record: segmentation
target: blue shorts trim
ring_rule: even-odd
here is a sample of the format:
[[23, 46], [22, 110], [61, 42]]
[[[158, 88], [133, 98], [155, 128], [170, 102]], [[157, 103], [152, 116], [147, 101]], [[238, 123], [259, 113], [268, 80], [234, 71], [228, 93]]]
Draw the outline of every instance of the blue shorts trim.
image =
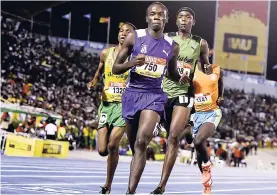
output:
[[201, 125], [205, 123], [211, 123], [215, 125], [215, 129], [217, 128], [219, 124], [222, 117], [222, 113], [220, 109], [216, 109], [216, 110], [204, 112], [195, 112], [192, 117], [192, 119], [194, 123], [193, 131], [193, 135], [196, 135]]

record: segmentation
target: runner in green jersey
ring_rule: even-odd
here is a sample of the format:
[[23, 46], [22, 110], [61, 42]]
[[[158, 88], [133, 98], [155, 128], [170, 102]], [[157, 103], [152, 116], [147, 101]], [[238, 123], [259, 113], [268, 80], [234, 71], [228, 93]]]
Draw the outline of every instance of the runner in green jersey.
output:
[[[179, 142], [182, 137], [186, 125], [187, 125], [191, 110], [194, 100], [193, 95], [194, 97], [192, 82], [185, 85], [181, 85], [171, 80], [167, 77], [165, 77], [163, 83], [163, 90], [168, 94], [168, 100], [165, 106], [165, 120], [164, 124], [168, 137], [168, 142], [167, 151], [164, 162], [161, 180], [158, 186], [151, 194], [164, 194], [166, 184], [176, 160], [179, 146]], [[211, 71], [209, 60], [209, 48], [207, 42], [200, 37], [191, 34], [191, 30], [195, 23], [195, 13], [191, 8], [183, 7], [177, 13], [176, 23], [178, 27], [178, 32], [170, 33], [167, 34], [173, 38], [173, 40], [179, 44], [180, 48], [178, 59], [178, 69], [180, 74], [185, 74], [190, 77], [191, 82], [193, 78], [198, 59], [202, 59], [203, 65], [199, 65], [199, 69], [207, 74]]]
[[99, 107], [99, 122], [97, 136], [98, 153], [102, 156], [108, 156], [107, 161], [107, 173], [106, 182], [101, 189], [100, 194], [110, 194], [112, 183], [117, 166], [118, 165], [119, 155], [118, 153], [120, 141], [125, 131], [125, 122], [121, 115], [122, 115], [122, 105], [121, 101], [122, 91], [124, 91], [128, 76], [128, 71], [120, 75], [120, 76], [112, 74], [112, 68], [117, 55], [121, 48], [124, 41], [128, 34], [136, 30], [135, 26], [133, 24], [126, 22], [120, 28], [118, 35], [118, 45], [114, 47], [107, 48], [103, 50], [100, 56], [100, 61], [99, 66], [96, 72], [92, 81], [87, 84], [89, 89], [95, 86], [99, 81], [102, 76], [104, 83], [104, 87], [101, 99], [101, 104]]

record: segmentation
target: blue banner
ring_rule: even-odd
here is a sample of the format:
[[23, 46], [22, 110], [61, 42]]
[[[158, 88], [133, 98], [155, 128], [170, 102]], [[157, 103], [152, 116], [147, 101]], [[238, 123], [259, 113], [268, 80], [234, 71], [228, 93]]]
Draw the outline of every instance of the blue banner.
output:
[[230, 77], [234, 79], [241, 80], [245, 81], [247, 83], [260, 84], [268, 86], [276, 87], [277, 89], [277, 82], [274, 81], [266, 80], [267, 79], [263, 77], [265, 76], [252, 75], [246, 74], [241, 74], [228, 71], [224, 71], [224, 76]]
[[89, 48], [100, 51], [104, 49], [106, 46], [106, 44], [102, 43], [94, 42], [84, 41], [75, 39], [71, 39], [56, 37], [49, 37], [50, 42], [52, 42], [56, 44], [62, 41], [65, 44], [69, 43], [71, 45], [79, 47]]

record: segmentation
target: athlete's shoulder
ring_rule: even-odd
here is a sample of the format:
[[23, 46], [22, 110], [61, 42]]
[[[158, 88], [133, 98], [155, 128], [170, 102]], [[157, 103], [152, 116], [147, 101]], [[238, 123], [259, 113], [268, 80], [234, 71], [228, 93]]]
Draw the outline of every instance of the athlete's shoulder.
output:
[[144, 29], [138, 29], [136, 30], [135, 31], [138, 38], [139, 38], [143, 37], [147, 35], [146, 32], [146, 30]]
[[170, 37], [168, 35], [164, 34], [164, 40], [166, 41], [171, 45], [173, 45], [174, 40]]
[[104, 62], [104, 60], [105, 62], [108, 56], [110, 51], [116, 47], [109, 47], [104, 49], [103, 49], [100, 56], [100, 60]]
[[113, 46], [103, 49], [101, 55], [104, 55], [102, 54], [107, 55], [110, 51], [111, 50], [115, 48], [116, 47]]
[[223, 67], [222, 67], [218, 65], [217, 67], [218, 67], [220, 75], [223, 76], [224, 75], [224, 71]]
[[196, 35], [192, 35], [191, 39], [197, 42], [198, 43], [200, 43], [202, 39], [200, 36]]
[[222, 67], [221, 66], [216, 64], [212, 64], [212, 66], [215, 68], [222, 69]]
[[221, 75], [222, 74], [223, 76], [223, 71], [222, 67], [216, 64], [212, 64], [213, 72], [219, 75]]

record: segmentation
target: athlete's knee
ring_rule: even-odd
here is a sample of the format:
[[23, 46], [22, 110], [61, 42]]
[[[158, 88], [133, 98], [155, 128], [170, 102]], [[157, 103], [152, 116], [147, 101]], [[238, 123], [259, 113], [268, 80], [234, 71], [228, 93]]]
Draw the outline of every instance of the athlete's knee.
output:
[[177, 146], [178, 144], [178, 137], [177, 133], [172, 132], [169, 134], [168, 141], [168, 145], [172, 145]]
[[200, 147], [204, 144], [205, 140], [201, 137], [196, 137], [194, 140], [194, 145], [196, 149]]
[[168, 144], [171, 145], [177, 146], [180, 140], [180, 134], [182, 130], [180, 128], [179, 130], [175, 128], [176, 129], [172, 128], [170, 128], [175, 130], [170, 130], [169, 136], [168, 139]]
[[135, 148], [136, 150], [145, 151], [147, 147], [150, 137], [146, 136], [142, 136], [144, 137], [138, 137], [135, 142]]
[[98, 152], [100, 156], [104, 157], [108, 155], [109, 153], [107, 149], [106, 148], [104, 149], [98, 148]]
[[113, 154], [114, 153], [118, 152], [118, 148], [119, 148], [118, 144], [115, 143], [117, 142], [111, 141], [110, 143], [109, 141], [108, 148], [109, 153]]

